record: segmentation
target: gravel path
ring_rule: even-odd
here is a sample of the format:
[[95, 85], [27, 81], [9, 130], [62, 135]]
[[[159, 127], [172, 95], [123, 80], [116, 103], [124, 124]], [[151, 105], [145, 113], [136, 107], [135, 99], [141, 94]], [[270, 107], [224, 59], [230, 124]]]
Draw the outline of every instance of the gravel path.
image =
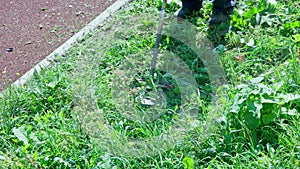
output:
[[43, 59], [79, 30], [102, 12], [116, 0], [34, 0], [1, 0], [0, 5], [0, 90], [4, 88], [9, 83], [13, 82]]

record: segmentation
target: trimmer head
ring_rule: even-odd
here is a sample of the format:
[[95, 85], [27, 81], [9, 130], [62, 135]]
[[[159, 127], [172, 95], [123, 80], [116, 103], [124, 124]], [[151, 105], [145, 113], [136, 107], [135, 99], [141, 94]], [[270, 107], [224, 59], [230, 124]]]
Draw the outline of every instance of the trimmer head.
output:
[[[161, 104], [161, 99], [157, 96], [164, 97], [162, 90], [174, 89], [175, 88], [173, 84], [167, 82], [159, 81], [158, 84], [150, 82], [146, 82], [146, 79], [142, 78], [136, 78], [136, 83], [139, 83], [135, 86], [142, 86], [138, 84], [146, 84], [146, 86], [144, 86], [144, 90], [141, 90], [136, 98], [137, 101], [140, 102], [141, 105], [149, 106], [153, 106], [159, 104]], [[151, 94], [152, 92], [152, 96]]]

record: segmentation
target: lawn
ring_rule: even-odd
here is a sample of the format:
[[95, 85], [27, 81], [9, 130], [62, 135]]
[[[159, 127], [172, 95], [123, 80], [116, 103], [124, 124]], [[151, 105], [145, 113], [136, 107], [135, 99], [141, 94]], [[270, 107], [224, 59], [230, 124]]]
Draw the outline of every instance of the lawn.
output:
[[[34, 75], [24, 86], [10, 87], [4, 91], [0, 101], [0, 168], [186, 168], [300, 168], [300, 77], [299, 73], [300, 45], [300, 3], [296, 0], [287, 1], [279, 0], [240, 0], [231, 17], [231, 21], [215, 27], [209, 27], [208, 23], [212, 8], [211, 1], [204, 1], [204, 7], [199, 13], [183, 22], [179, 22], [171, 16], [180, 8], [174, 1], [167, 6], [155, 78], [150, 77], [149, 70], [155, 44], [156, 32], [162, 3], [154, 0], [134, 0], [115, 14], [108, 20], [76, 44], [62, 56], [57, 56], [56, 62]], [[141, 104], [145, 97], [158, 100], [154, 107]]]

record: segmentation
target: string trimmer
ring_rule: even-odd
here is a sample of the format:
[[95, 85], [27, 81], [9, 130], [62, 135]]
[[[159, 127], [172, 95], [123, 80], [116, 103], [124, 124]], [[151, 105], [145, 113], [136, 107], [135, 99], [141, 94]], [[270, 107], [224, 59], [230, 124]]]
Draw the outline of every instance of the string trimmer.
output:
[[[156, 64], [159, 51], [159, 47], [162, 34], [163, 26], [164, 17], [165, 13], [165, 9], [167, 4], [167, 0], [163, 0], [162, 8], [161, 9], [160, 18], [157, 30], [156, 42], [154, 47], [154, 51], [151, 63], [150, 76], [151, 76], [153, 81], [154, 81], [154, 76], [156, 68]], [[145, 105], [152, 105], [156, 104], [154, 102], [155, 99], [151, 98], [152, 97], [148, 97], [144, 99], [142, 99], [142, 104]], [[160, 82], [156, 87], [161, 88], [173, 88], [173, 85], [168, 84]]]

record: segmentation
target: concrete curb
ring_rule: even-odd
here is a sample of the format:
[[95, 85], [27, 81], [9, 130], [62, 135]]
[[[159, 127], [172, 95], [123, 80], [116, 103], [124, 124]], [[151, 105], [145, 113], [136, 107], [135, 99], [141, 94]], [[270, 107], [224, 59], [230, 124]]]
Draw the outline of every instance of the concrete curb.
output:
[[[73, 44], [83, 39], [85, 35], [86, 35], [94, 30], [103, 22], [111, 16], [111, 14], [117, 11], [121, 8], [133, 0], [117, 0], [115, 3], [110, 6], [103, 12], [78, 32], [54, 51], [44, 59], [41, 61], [22, 76], [11, 85], [17, 86], [21, 86], [25, 84], [33, 75], [35, 71], [40, 72], [42, 68], [46, 68], [50, 66], [50, 64], [54, 62], [56, 56], [59, 55], [63, 55], [67, 50], [71, 48]], [[2, 93], [7, 89], [4, 89], [1, 93], [0, 91], [0, 96], [2, 96]]]

